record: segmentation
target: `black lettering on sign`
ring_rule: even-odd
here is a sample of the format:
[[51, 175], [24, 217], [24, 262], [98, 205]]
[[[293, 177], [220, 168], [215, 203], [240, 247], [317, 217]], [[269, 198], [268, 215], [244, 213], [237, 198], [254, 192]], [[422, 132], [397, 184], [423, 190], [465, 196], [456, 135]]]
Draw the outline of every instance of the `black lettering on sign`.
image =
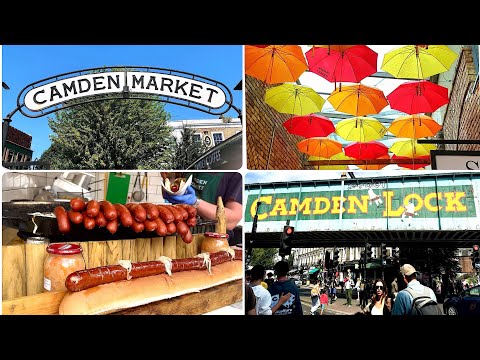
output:
[[[173, 85], [173, 80], [169, 78], [162, 78], [162, 81], [160, 91], [164, 91], [164, 86], [169, 88], [169, 91], [172, 92], [171, 86]], [[166, 83], [168, 80], [169, 84], [167, 85]]]
[[115, 75], [116, 79], [116, 82], [114, 79], [111, 75], [107, 75], [107, 85], [108, 89], [111, 89], [112, 87], [112, 82], [115, 86], [115, 88], [120, 88], [120, 77], [119, 75]]
[[[79, 81], [78, 79], [79, 89], [79, 93], [84, 93], [89, 91], [91, 87], [91, 84], [89, 80], [87, 79], [80, 79]], [[86, 83], [86, 86], [88, 87], [84, 88], [86, 89], [82, 88], [82, 83]]]
[[71, 81], [70, 86], [70, 88], [67, 83], [63, 83], [64, 96], [67, 97], [70, 95], [69, 92], [71, 93], [73, 90], [73, 94], [76, 95], [77, 93], [76, 85], [75, 81]]
[[156, 81], [156, 77], [152, 75], [151, 77], [150, 75], [150, 79], [146, 87], [147, 91], [152, 85], [158, 92], [158, 87]]
[[140, 85], [140, 88], [143, 89], [144, 87], [144, 76], [142, 75], [137, 79], [136, 75], [134, 73], [132, 76], [132, 89], [133, 89], [137, 86], [135, 85]]
[[[103, 76], [95, 76], [94, 78], [93, 76], [94, 89], [95, 91], [100, 90], [102, 90], [106, 88], [103, 84]], [[101, 86], [103, 87], [100, 87]]]
[[56, 87], [57, 86], [52, 86], [51, 89], [51, 94], [50, 101], [53, 101], [54, 100], [54, 96], [56, 96], [60, 98], [61, 100], [62, 96]]
[[176, 80], [176, 82], [175, 93], [178, 94], [180, 88], [182, 91], [184, 96], [187, 96], [187, 92], [184, 89], [184, 87], [189, 83], [186, 81], [181, 85], [179, 85], [180, 81], [181, 80]]
[[39, 101], [37, 98], [37, 96], [41, 93], [45, 93], [45, 90], [40, 90], [42, 91], [38, 91], [33, 97], [33, 101], [37, 104], [42, 104], [46, 102], [47, 102], [47, 100]]
[[213, 93], [217, 93], [219, 92], [211, 88], [208, 88], [205, 90], [210, 91], [210, 95], [208, 99], [208, 102], [212, 102], [211, 101], [213, 94]]
[[480, 168], [478, 161], [473, 161], [471, 160], [466, 162], [466, 168], [469, 170], [479, 170]]
[[194, 84], [192, 83], [189, 95], [191, 97], [199, 99], [202, 97], [199, 95], [198, 96], [194, 95], [194, 93], [199, 94], [199, 92], [200, 91], [194, 88], [197, 87], [201, 90], [203, 88], [202, 86], [198, 84]]

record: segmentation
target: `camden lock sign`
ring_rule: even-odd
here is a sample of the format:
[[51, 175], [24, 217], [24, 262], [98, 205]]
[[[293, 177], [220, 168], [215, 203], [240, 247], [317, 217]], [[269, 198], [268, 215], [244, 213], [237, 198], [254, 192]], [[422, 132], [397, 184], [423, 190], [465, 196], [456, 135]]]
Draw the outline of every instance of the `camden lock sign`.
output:
[[[72, 73], [68, 73], [45, 79], [26, 86], [19, 95], [17, 102], [20, 112], [29, 117], [39, 117], [61, 109], [57, 105], [62, 104], [62, 108], [77, 105], [81, 103], [114, 98], [137, 98], [167, 102], [192, 108], [215, 115], [223, 114], [233, 107], [233, 102], [230, 90], [220, 82], [194, 74], [174, 70], [148, 67], [124, 67], [120, 70], [102, 72], [106, 68], [99, 68], [83, 70]], [[77, 100], [74, 104], [68, 102], [72, 100]]]
[[[466, 183], [442, 186], [441, 182], [435, 186], [418, 186], [395, 187], [400, 185], [391, 183], [369, 188], [349, 188], [346, 184], [342, 192], [341, 186], [327, 187], [313, 191], [307, 187], [301, 190], [297, 187], [276, 187], [274, 191], [272, 189], [254, 190], [247, 194], [247, 202], [245, 218], [247, 232], [255, 214], [257, 202], [261, 202], [258, 211], [258, 232], [279, 231], [278, 223], [284, 224], [286, 220], [296, 221], [296, 231], [309, 231], [332, 230], [343, 228], [350, 230], [410, 229], [422, 229], [435, 230], [465, 228], [480, 228], [480, 223], [477, 212], [478, 198], [474, 193], [474, 185]], [[465, 222], [465, 218], [473, 219]]]

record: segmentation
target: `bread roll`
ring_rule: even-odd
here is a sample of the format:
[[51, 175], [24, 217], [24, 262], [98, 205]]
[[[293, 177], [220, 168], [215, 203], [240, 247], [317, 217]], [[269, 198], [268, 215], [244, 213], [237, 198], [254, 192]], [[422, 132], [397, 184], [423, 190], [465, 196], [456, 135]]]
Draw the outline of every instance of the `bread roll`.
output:
[[101, 285], [81, 291], [66, 294], [61, 303], [59, 309], [59, 315], [83, 315], [106, 314], [133, 307], [194, 292], [226, 283], [243, 277], [243, 262], [238, 260], [227, 262], [211, 267], [211, 274], [206, 270], [193, 270], [177, 272], [171, 276], [164, 274], [127, 280]]

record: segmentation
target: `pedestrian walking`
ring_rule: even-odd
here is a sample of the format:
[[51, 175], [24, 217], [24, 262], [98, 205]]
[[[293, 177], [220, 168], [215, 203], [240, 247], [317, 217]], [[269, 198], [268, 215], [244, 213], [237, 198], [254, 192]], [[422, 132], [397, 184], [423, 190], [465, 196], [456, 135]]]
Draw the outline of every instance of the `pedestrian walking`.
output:
[[354, 285], [353, 279], [351, 277], [350, 273], [350, 269], [348, 269], [348, 274], [344, 279], [345, 292], [346, 298], [346, 302], [344, 305], [351, 307], [352, 301], [352, 289]]
[[311, 290], [311, 301], [312, 303], [310, 311], [311, 315], [315, 315], [315, 313], [318, 309], [320, 306], [320, 286], [318, 282], [316, 282]]
[[392, 305], [391, 300], [388, 296], [388, 290], [385, 283], [383, 279], [377, 279], [375, 282], [375, 293], [372, 297], [369, 304], [363, 309], [364, 313], [372, 315], [391, 315]]
[[325, 289], [321, 290], [320, 301], [320, 315], [323, 315], [325, 309], [328, 304], [328, 294], [327, 296]]

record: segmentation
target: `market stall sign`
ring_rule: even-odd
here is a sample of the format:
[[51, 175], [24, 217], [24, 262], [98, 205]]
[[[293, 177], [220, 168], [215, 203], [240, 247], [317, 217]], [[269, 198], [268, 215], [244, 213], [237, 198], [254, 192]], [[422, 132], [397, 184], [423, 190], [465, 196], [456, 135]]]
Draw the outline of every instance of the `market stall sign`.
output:
[[226, 86], [217, 81], [197, 75], [174, 70], [147, 67], [122, 67], [108, 71], [104, 68], [89, 69], [60, 75], [39, 81], [25, 87], [18, 96], [17, 104], [24, 115], [30, 117], [39, 117], [67, 107], [87, 102], [118, 98], [133, 98], [167, 102], [192, 108], [215, 115], [222, 114], [228, 111], [233, 106], [231, 92]]
[[458, 151], [432, 150], [430, 154], [431, 158], [432, 170], [480, 170], [480, 151]]

